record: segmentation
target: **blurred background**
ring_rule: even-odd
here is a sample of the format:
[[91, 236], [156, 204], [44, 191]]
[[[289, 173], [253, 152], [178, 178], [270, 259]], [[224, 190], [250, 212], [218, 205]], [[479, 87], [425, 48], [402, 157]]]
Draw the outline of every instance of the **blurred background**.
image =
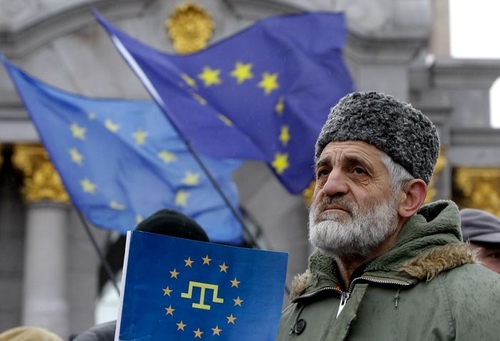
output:
[[[146, 44], [162, 51], [183, 54], [174, 47], [177, 41], [192, 40], [201, 35], [207, 38], [195, 49], [201, 50], [250, 26], [258, 20], [276, 15], [314, 11], [343, 12], [346, 19], [347, 39], [342, 52], [356, 89], [382, 91], [409, 102], [429, 116], [438, 128], [442, 146], [441, 153], [427, 200], [454, 199], [460, 207], [476, 207], [500, 216], [500, 132], [495, 128], [500, 125], [500, 87], [496, 82], [500, 74], [500, 47], [495, 36], [499, 32], [496, 0], [311, 0], [306, 2], [297, 0], [112, 0], [0, 0], [0, 52], [13, 63], [38, 79], [66, 91], [97, 98], [150, 99], [149, 94], [116, 50], [104, 29], [95, 20], [90, 9], [95, 8], [114, 25]], [[48, 328], [65, 338], [98, 323], [116, 319], [118, 300], [116, 285], [120, 279], [124, 248], [124, 236], [116, 231], [95, 227], [81, 215], [69, 198], [50, 160], [9, 76], [4, 68], [0, 69], [0, 331], [19, 325], [36, 325]], [[307, 205], [312, 192], [308, 189], [301, 194], [290, 194], [265, 164], [247, 160], [233, 175], [246, 228], [244, 246], [287, 252], [289, 256], [287, 284], [306, 269], [308, 256], [311, 252], [307, 235]]]

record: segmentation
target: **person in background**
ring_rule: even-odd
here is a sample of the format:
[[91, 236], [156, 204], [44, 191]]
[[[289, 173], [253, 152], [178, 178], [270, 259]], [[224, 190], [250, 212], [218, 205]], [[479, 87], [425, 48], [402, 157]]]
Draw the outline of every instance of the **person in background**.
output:
[[332, 109], [319, 135], [315, 149], [315, 189], [309, 213], [309, 240], [317, 249], [311, 254], [307, 271], [295, 279], [291, 293], [292, 304], [283, 311], [277, 341], [390, 340], [453, 340], [458, 341], [481, 340], [500, 340], [500, 276], [476, 263], [473, 254], [461, 239], [460, 216], [457, 204], [445, 200], [423, 205], [440, 149], [438, 133], [433, 123], [416, 108], [391, 96], [376, 92], [356, 92], [347, 95]]
[[0, 341], [63, 341], [63, 339], [56, 334], [44, 328], [32, 326], [21, 326], [13, 328], [0, 333]]
[[[139, 231], [164, 235], [181, 238], [201, 241], [206, 242], [210, 241], [208, 236], [202, 227], [194, 220], [177, 211], [167, 209], [163, 209], [158, 211], [141, 222], [137, 225], [136, 230]], [[116, 321], [110, 321], [93, 326], [74, 338], [74, 341], [113, 341], [115, 336]]]
[[479, 209], [465, 208], [460, 211], [463, 240], [469, 244], [470, 249], [474, 251], [479, 261], [486, 267], [500, 274], [500, 219], [492, 214]]

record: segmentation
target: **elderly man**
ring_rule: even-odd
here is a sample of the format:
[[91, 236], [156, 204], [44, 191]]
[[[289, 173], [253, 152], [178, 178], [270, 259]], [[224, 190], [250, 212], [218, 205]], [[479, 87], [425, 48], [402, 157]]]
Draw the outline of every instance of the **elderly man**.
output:
[[278, 340], [419, 340], [498, 340], [500, 333], [500, 276], [475, 263], [468, 246], [461, 241], [460, 219], [458, 207], [452, 201], [439, 201], [422, 207], [439, 151], [439, 138], [435, 127], [429, 119], [411, 105], [381, 93], [350, 93], [333, 108], [316, 142], [315, 164], [316, 186], [310, 211], [309, 228], [310, 241], [317, 249], [310, 257], [308, 270], [294, 281], [290, 306], [283, 311]]
[[469, 244], [470, 249], [474, 251], [481, 262], [484, 266], [500, 274], [500, 219], [493, 214], [477, 209], [467, 208], [460, 211], [463, 240]]

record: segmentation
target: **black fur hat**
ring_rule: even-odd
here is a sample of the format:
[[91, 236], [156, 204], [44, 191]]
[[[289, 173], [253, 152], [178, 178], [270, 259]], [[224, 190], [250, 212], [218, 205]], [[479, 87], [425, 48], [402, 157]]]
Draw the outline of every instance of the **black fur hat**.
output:
[[386, 94], [375, 92], [354, 92], [343, 97], [336, 106], [332, 108], [327, 120], [321, 131], [315, 147], [315, 160], [317, 160], [325, 146], [330, 142], [355, 141], [361, 141], [371, 144], [389, 156], [404, 168], [415, 178], [422, 179], [429, 185], [439, 153], [439, 138], [435, 125], [421, 111], [404, 102]]
[[208, 242], [210, 241], [208, 236], [201, 226], [195, 221], [180, 212], [168, 209], [161, 209], [142, 221], [137, 225], [136, 230], [146, 232], [160, 234], [175, 237]]

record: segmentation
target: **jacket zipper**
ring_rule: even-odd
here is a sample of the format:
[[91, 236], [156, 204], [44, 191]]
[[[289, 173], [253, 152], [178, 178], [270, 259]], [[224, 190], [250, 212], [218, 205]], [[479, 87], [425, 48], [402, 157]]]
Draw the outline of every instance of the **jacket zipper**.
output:
[[350, 292], [347, 292], [341, 291], [341, 298], [338, 310], [336, 316], [337, 319], [339, 315], [343, 309], [347, 302], [347, 301], [350, 297]]
[[314, 296], [318, 293], [331, 290], [335, 291], [339, 293], [341, 298], [341, 304], [343, 301], [344, 305], [350, 297], [355, 283], [359, 281], [359, 280], [363, 280], [369, 282], [379, 284], [387, 284], [403, 286], [409, 286], [412, 284], [407, 282], [398, 280], [388, 280], [369, 277], [365, 277], [361, 276], [354, 279], [350, 284], [347, 291], [343, 291], [335, 287], [329, 286], [318, 289], [306, 295], [302, 295], [297, 299], [308, 298]]
[[363, 281], [379, 284], [388, 284], [402, 286], [409, 286], [412, 284], [407, 282], [398, 280], [389, 280], [381, 279], [370, 277], [365, 277], [361, 276], [354, 279], [350, 284], [348, 290], [349, 294], [351, 292], [355, 283], [360, 280], [365, 280]]
[[332, 290], [341, 293], [342, 291], [334, 287], [328, 286], [327, 287], [323, 287], [312, 292], [308, 294], [304, 295], [302, 295], [293, 300], [294, 301], [299, 300], [303, 298], [308, 298], [314, 296], [318, 293], [322, 292], [323, 291], [327, 291]]

